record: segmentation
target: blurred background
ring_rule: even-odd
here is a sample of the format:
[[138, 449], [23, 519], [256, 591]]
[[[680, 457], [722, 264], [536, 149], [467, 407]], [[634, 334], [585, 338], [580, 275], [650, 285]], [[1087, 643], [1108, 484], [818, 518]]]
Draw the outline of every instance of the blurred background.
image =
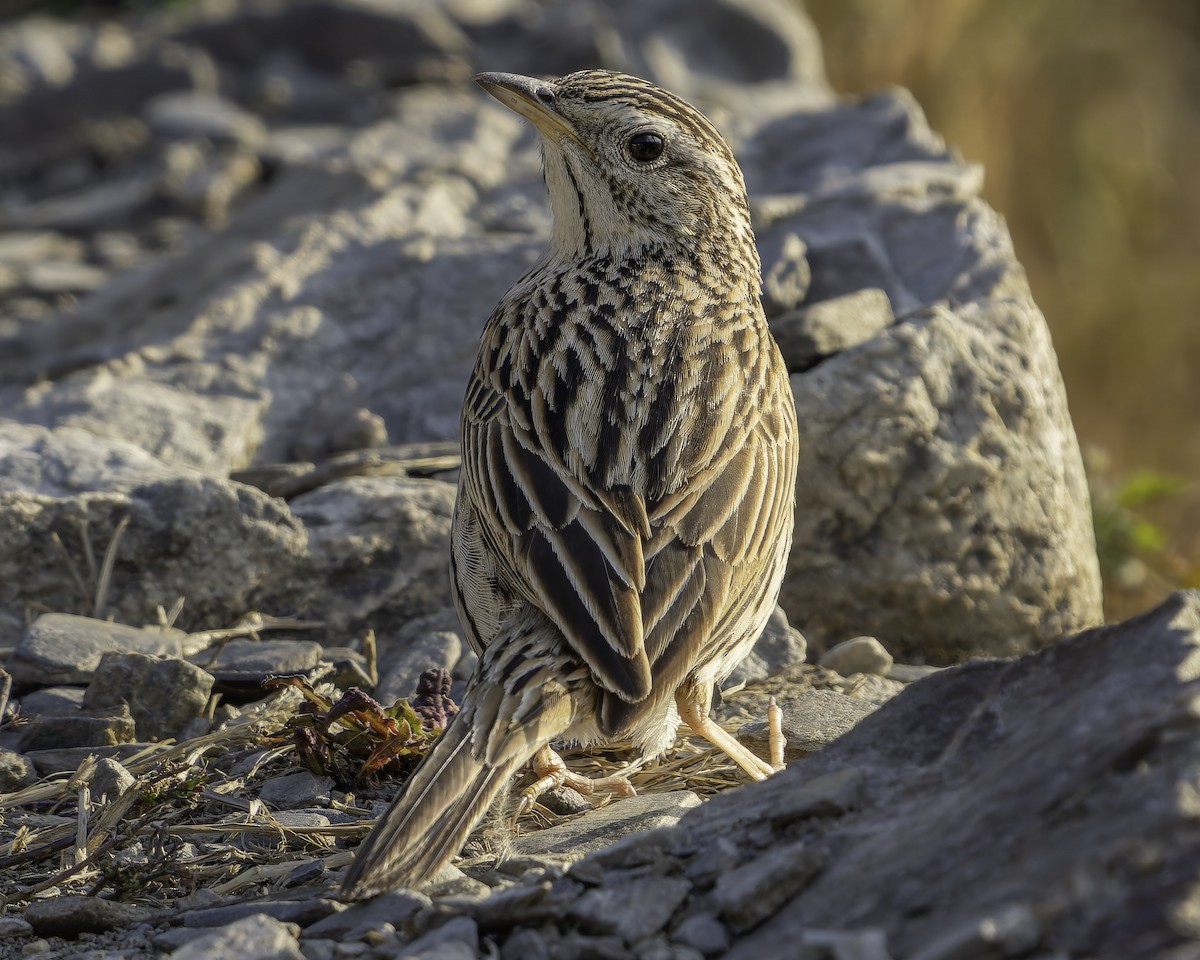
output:
[[[1200, 586], [1200, 315], [1200, 103], [1200, 3], [1157, 0], [805, 0], [824, 44], [827, 73], [835, 90], [848, 95], [896, 84], [912, 90], [936, 131], [986, 171], [985, 198], [1006, 217], [1021, 261], [1052, 332], [1089, 471], [1109, 618], [1124, 618], [1182, 586]], [[96, 19], [186, 6], [196, 0], [0, 0], [0, 22], [35, 14]]]
[[1016, 250], [1052, 332], [1090, 479], [1110, 619], [1136, 612], [1181, 585], [1200, 586], [1200, 232], [1200, 3], [1156, 0], [806, 0], [822, 39], [830, 82], [839, 93], [859, 93], [894, 83], [911, 89], [936, 132], [986, 170], [984, 197], [1007, 219]]

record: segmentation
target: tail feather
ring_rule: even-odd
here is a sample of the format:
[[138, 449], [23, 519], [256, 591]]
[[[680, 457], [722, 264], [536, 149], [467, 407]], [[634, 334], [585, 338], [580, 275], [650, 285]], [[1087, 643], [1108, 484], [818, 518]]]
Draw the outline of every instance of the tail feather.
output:
[[474, 755], [470, 744], [472, 730], [470, 720], [460, 713], [423, 759], [400, 794], [359, 849], [342, 885], [343, 895], [351, 899], [367, 898], [400, 886], [414, 886], [429, 878], [459, 849], [507, 781], [535, 751], [511, 753], [492, 766]]

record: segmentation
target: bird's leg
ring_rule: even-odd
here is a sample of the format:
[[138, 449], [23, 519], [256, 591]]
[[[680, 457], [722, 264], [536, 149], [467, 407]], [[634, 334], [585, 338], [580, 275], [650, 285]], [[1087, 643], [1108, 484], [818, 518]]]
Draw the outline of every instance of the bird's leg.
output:
[[539, 796], [548, 791], [564, 786], [569, 786], [581, 793], [590, 795], [598, 789], [610, 791], [620, 796], [635, 796], [636, 792], [628, 778], [622, 774], [596, 778], [589, 778], [569, 771], [561, 757], [547, 745], [540, 748], [529, 763], [538, 779], [523, 790], [513, 817], [514, 821], [531, 809]]
[[[696, 733], [723, 751], [754, 780], [763, 780], [775, 772], [775, 767], [758, 757], [710, 718], [708, 712], [711, 701], [711, 686], [703, 690], [692, 684], [685, 683], [676, 693], [676, 703], [681, 719]], [[778, 749], [780, 764], [782, 764], [782, 735], [780, 714], [778, 738], [772, 731], [772, 755], [775, 756], [775, 742], [779, 743]], [[773, 721], [769, 711], [768, 718], [769, 725]]]

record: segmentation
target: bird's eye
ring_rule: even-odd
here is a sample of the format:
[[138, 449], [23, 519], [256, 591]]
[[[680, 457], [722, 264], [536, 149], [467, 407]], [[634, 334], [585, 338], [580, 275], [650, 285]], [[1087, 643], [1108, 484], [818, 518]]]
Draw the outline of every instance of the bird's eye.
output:
[[538, 87], [535, 91], [535, 95], [540, 102], [547, 105], [553, 104], [557, 98], [555, 92], [552, 88], [543, 85]]
[[661, 156], [665, 148], [665, 142], [662, 136], [649, 132], [644, 132], [633, 135], [629, 140], [627, 146], [628, 155], [634, 160], [643, 163], [652, 162]]

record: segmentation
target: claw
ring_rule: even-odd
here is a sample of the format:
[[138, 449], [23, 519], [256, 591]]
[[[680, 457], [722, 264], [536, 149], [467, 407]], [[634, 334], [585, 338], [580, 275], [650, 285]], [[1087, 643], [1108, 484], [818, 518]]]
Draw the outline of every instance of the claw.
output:
[[514, 828], [518, 819], [531, 810], [540, 796], [549, 791], [564, 786], [569, 786], [583, 794], [590, 795], [598, 789], [605, 790], [624, 797], [636, 796], [636, 790], [626, 776], [614, 775], [598, 778], [589, 778], [569, 771], [560, 756], [547, 745], [536, 753], [531, 762], [532, 769], [539, 778], [523, 790], [512, 817]]

